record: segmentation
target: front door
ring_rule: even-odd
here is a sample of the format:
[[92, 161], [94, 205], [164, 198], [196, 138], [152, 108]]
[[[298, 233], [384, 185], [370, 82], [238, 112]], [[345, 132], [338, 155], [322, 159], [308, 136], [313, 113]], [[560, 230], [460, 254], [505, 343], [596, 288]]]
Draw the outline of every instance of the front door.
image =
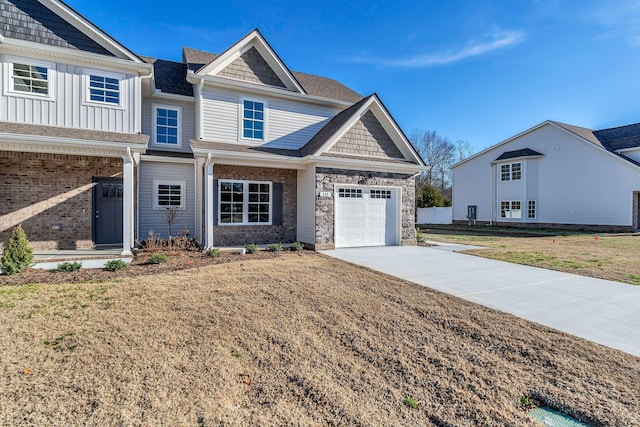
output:
[[94, 178], [93, 195], [93, 219], [94, 241], [96, 245], [121, 245], [123, 242], [123, 181], [119, 178]]

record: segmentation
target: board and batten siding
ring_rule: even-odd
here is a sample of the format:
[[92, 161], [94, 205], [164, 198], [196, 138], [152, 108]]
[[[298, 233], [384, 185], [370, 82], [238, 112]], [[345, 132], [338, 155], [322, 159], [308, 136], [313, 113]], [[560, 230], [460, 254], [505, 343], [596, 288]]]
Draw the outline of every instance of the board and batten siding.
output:
[[266, 135], [267, 139], [264, 143], [273, 148], [298, 149], [311, 139], [327, 122], [331, 118], [341, 110], [334, 108], [272, 97], [257, 96], [216, 88], [204, 88], [203, 93], [203, 114], [202, 127], [204, 139], [227, 143], [236, 143], [240, 141], [240, 104], [242, 99], [261, 101], [266, 102]]
[[304, 243], [315, 244], [315, 220], [316, 208], [315, 167], [310, 167], [306, 169], [297, 171], [297, 240]]
[[139, 170], [138, 197], [138, 224], [137, 233], [139, 242], [148, 238], [151, 231], [160, 234], [165, 240], [168, 236], [168, 226], [160, 210], [154, 208], [154, 180], [177, 182], [184, 181], [186, 185], [185, 194], [185, 210], [180, 210], [176, 221], [172, 226], [172, 235], [180, 235], [182, 230], [188, 230], [192, 238], [196, 235], [195, 177], [194, 164], [184, 163], [173, 163], [142, 160], [140, 163]]
[[[139, 77], [120, 73], [125, 77], [120, 82], [120, 93], [121, 105], [115, 106], [85, 101], [88, 82], [86, 75], [90, 72], [100, 75], [100, 70], [56, 62], [54, 69], [49, 71], [50, 81], [49, 89], [50, 97], [46, 98], [30, 97], [14, 93], [8, 87], [11, 83], [11, 59], [18, 62], [21, 58], [3, 56], [2, 71], [4, 75], [0, 82], [2, 86], [0, 93], [0, 120], [33, 124], [127, 133], [135, 133], [140, 131], [138, 105], [141, 95]], [[105, 70], [106, 75], [114, 73]], [[25, 61], [32, 61], [26, 57]]]
[[[503, 221], [499, 216], [499, 201], [508, 200], [522, 200], [522, 222], [558, 224], [633, 226], [633, 193], [640, 190], [640, 168], [611, 154], [591, 143], [580, 139], [552, 125], [548, 124], [455, 167], [453, 177], [453, 221], [466, 220], [467, 205], [477, 205], [477, 221]], [[543, 153], [544, 157], [527, 159], [510, 159], [510, 163], [521, 161], [523, 165], [523, 176], [522, 191], [514, 193], [500, 183], [499, 169], [491, 163], [502, 153], [527, 148]], [[536, 219], [528, 219], [526, 214], [527, 200], [536, 200]], [[492, 196], [495, 204], [492, 211]]]
[[[195, 107], [193, 102], [189, 102], [165, 99], [153, 98], [144, 98], [142, 106], [142, 133], [150, 136], [149, 149], [183, 152], [192, 152], [189, 141], [195, 138]], [[176, 147], [169, 144], [156, 144], [153, 138], [153, 127], [155, 124], [153, 105], [160, 105], [170, 107], [180, 107], [181, 111], [181, 147]]]

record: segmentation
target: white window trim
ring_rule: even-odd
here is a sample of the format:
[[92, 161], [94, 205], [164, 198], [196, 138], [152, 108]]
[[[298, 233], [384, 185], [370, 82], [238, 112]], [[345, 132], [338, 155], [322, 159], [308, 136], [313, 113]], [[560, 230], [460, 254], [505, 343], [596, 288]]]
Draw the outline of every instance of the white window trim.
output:
[[[537, 212], [538, 208], [537, 201], [535, 200], [528, 200], [527, 203], [527, 219], [537, 219]], [[534, 215], [533, 217], [529, 217], [529, 213], [530, 209], [529, 208], [529, 203], [532, 202], [534, 203], [534, 207], [533, 211]]]
[[[511, 181], [511, 164], [501, 164], [500, 167], [500, 181], [503, 182], [507, 182]], [[508, 170], [506, 173], [506, 179], [504, 179], [503, 174], [506, 172], [503, 172], [503, 167], [507, 166]]]
[[[126, 80], [126, 75], [97, 69], [83, 68], [82, 85], [83, 83], [83, 97], [82, 101], [83, 105], [101, 106], [103, 107], [117, 109], [124, 109], [125, 99], [123, 87]], [[90, 75], [95, 75], [95, 76], [111, 78], [119, 80], [119, 104], [92, 100], [90, 98]]]
[[[499, 172], [499, 176], [500, 182], [502, 182], [521, 181], [523, 176], [523, 162], [512, 162], [508, 163], [503, 163], [499, 164], [500, 167]], [[520, 178], [513, 178], [513, 166], [519, 164], [520, 166]], [[503, 179], [502, 174], [502, 169], [503, 165], [508, 167], [508, 172], [507, 179]]]
[[153, 210], [163, 210], [168, 207], [159, 205], [159, 197], [158, 193], [160, 185], [179, 185], [181, 189], [181, 196], [180, 205], [177, 210], [186, 210], [186, 181], [159, 180], [153, 180]]
[[[273, 225], [273, 183], [269, 181], [243, 180], [224, 179], [219, 179], [217, 191], [218, 196], [217, 205], [217, 226], [240, 226], [245, 225], [258, 226]], [[243, 183], [243, 223], [221, 223], [221, 186], [223, 182], [228, 183]], [[269, 222], [248, 222], [248, 203], [249, 205], [248, 196], [248, 184], [269, 184]]]
[[[156, 146], [161, 147], [171, 147], [182, 148], [182, 107], [173, 105], [152, 103], [152, 116], [151, 143]], [[157, 142], [157, 111], [160, 107], [161, 109], [176, 110], [178, 113], [178, 122], [177, 137], [178, 143], [176, 144]]]
[[[268, 101], [264, 98], [245, 96], [239, 97], [238, 114], [238, 141], [249, 144], [260, 144], [268, 141], [268, 133], [269, 114]], [[249, 138], [245, 138], [243, 130], [244, 128], [243, 121], [244, 117], [244, 101], [258, 102], [263, 103], [264, 108], [263, 123], [263, 139]]]
[[[4, 60], [3, 72], [4, 76], [3, 83], [4, 88], [3, 93], [6, 96], [14, 96], [49, 101], [55, 101], [54, 94], [57, 71], [56, 63], [47, 61], [36, 60], [28, 58], [19, 57], [15, 56], [5, 55]], [[22, 64], [47, 68], [48, 82], [48, 92], [46, 95], [29, 92], [14, 90], [13, 67], [14, 63]]]
[[[523, 219], [523, 206], [521, 200], [500, 200], [498, 207], [498, 213], [500, 220], [512, 220], [519, 221]], [[514, 201], [520, 203], [520, 217], [513, 217], [513, 205]], [[508, 203], [509, 208], [507, 211], [507, 216], [503, 217], [502, 214], [502, 203]]]

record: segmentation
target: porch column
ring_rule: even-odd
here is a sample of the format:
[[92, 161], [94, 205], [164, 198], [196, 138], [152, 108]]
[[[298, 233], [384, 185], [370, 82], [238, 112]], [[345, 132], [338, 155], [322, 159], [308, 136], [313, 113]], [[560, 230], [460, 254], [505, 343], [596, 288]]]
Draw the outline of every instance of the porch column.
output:
[[131, 249], [134, 244], [134, 159], [132, 156], [130, 151], [128, 150], [126, 155], [123, 156], [123, 246], [122, 255], [131, 255]]
[[205, 204], [205, 213], [204, 226], [205, 230], [204, 243], [205, 248], [209, 248], [213, 247], [213, 236], [214, 214], [214, 191], [213, 184], [214, 186], [213, 171], [213, 161], [210, 154], [204, 165], [204, 182]]

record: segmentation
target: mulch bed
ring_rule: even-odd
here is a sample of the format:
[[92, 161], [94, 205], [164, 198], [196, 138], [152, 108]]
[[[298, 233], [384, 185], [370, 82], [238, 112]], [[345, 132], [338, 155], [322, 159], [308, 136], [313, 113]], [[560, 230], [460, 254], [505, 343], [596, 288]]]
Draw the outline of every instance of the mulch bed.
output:
[[[180, 250], [161, 251], [153, 250], [140, 250], [134, 257], [131, 263], [121, 270], [115, 272], [111, 272], [100, 269], [82, 269], [72, 272], [55, 272], [48, 270], [30, 268], [20, 273], [9, 276], [0, 275], [0, 286], [7, 285], [21, 285], [33, 283], [72, 283], [92, 281], [103, 281], [121, 278], [151, 275], [207, 266], [212, 265], [251, 260], [277, 258], [281, 253], [262, 250], [255, 254], [240, 255], [237, 251], [220, 252], [220, 256], [215, 258], [207, 256], [205, 252]], [[162, 253], [167, 255], [167, 261], [160, 264], [147, 264], [152, 254]]]

